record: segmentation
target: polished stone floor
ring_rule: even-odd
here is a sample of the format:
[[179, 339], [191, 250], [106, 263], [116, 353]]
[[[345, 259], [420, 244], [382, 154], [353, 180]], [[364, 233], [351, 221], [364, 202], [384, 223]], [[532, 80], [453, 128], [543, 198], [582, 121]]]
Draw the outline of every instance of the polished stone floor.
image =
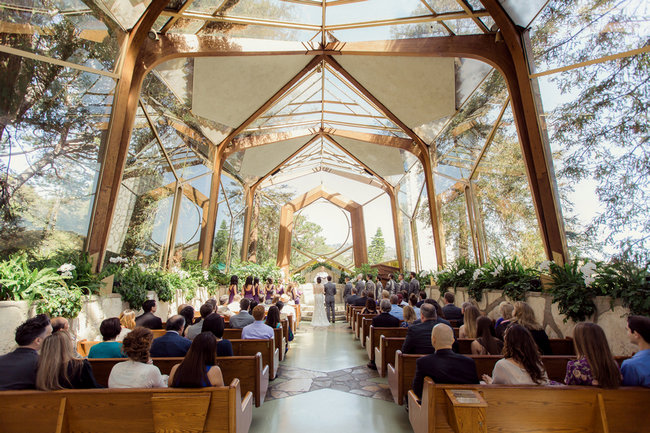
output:
[[266, 399], [261, 408], [254, 408], [250, 433], [282, 432], [351, 432], [355, 431], [382, 432], [412, 432], [404, 406], [397, 406], [393, 401], [385, 379], [365, 366], [368, 361], [365, 351], [343, 322], [327, 328], [314, 328], [303, 322], [297, 333], [285, 360], [280, 365], [278, 378], [270, 383]]

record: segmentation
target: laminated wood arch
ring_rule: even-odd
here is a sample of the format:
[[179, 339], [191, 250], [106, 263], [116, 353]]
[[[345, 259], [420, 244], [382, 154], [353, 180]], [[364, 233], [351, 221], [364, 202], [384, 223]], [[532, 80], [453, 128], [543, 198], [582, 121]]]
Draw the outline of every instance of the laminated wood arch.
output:
[[363, 212], [363, 207], [359, 204], [346, 198], [340, 194], [327, 191], [323, 186], [320, 186], [296, 198], [282, 207], [281, 214], [280, 229], [278, 245], [277, 265], [283, 269], [286, 275], [289, 275], [290, 260], [292, 247], [291, 246], [292, 232], [294, 221], [294, 214], [301, 209], [313, 203], [317, 200], [322, 198], [343, 209], [350, 213], [352, 230], [354, 259], [355, 266], [360, 266], [368, 261], [367, 254], [367, 246], [365, 234], [365, 226]]

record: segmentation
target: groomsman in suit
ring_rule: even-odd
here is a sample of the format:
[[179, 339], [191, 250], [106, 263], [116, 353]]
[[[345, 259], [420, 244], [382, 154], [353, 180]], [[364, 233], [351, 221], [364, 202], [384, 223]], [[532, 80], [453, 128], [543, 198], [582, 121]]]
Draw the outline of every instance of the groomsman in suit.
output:
[[416, 273], [415, 272], [411, 272], [410, 274], [411, 278], [409, 283], [408, 286], [408, 292], [409, 296], [413, 294], [414, 294], [419, 297], [420, 289], [420, 284], [416, 277]]
[[382, 284], [379, 274], [377, 277], [376, 288], [375, 293], [376, 291], [376, 295], [375, 299], [378, 300], [381, 298], [381, 295], [384, 289], [383, 286], [383, 282]]
[[325, 303], [327, 316], [329, 322], [335, 323], [335, 305], [336, 285], [332, 281], [332, 277], [328, 275], [327, 278], [328, 282], [324, 285]]
[[367, 293], [371, 293], [375, 295], [375, 300], [379, 299], [376, 295], [376, 287], [370, 274], [369, 273], [366, 277], [366, 282], [365, 284]]
[[408, 284], [405, 280], [404, 282], [404, 275], [405, 274], [401, 273], [398, 275], [397, 288], [397, 293], [401, 292], [403, 290], [408, 290]]
[[352, 295], [352, 290], [354, 287], [350, 281], [350, 277], [345, 277], [345, 284], [343, 296], [344, 304], [348, 304], [348, 297]]
[[365, 291], [365, 286], [366, 286], [365, 282], [363, 279], [363, 274], [359, 274], [358, 276], [357, 274], [357, 281], [355, 287], [357, 289], [357, 293], [360, 294], [361, 294], [364, 289]]
[[386, 289], [389, 293], [391, 295], [396, 294], [397, 292], [397, 284], [394, 279], [394, 275], [392, 274], [393, 273], [389, 274], [389, 281], [387, 282]]

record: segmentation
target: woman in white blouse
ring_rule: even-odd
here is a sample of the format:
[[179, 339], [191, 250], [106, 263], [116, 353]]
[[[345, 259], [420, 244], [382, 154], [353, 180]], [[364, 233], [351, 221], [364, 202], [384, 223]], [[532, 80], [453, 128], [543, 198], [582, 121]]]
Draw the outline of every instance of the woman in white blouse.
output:
[[111, 371], [108, 382], [108, 388], [146, 388], [167, 387], [165, 378], [161, 373], [158, 367], [154, 366], [151, 362], [149, 351], [153, 340], [153, 333], [147, 328], [141, 327], [137, 327], [124, 337], [122, 349], [129, 359], [126, 361], [116, 364]]
[[487, 384], [505, 384], [548, 385], [549, 381], [547, 374], [543, 366], [537, 346], [532, 336], [528, 330], [522, 326], [517, 324], [512, 324], [507, 330], [504, 337], [504, 348], [503, 350], [504, 358], [498, 361], [495, 365], [492, 376], [483, 375], [483, 379]]

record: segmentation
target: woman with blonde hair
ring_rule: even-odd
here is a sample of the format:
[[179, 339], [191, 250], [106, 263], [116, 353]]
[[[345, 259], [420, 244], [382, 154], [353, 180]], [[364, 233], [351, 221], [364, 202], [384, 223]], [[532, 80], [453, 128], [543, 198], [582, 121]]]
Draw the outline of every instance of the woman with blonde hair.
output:
[[501, 317], [496, 320], [495, 327], [496, 334], [497, 338], [503, 340], [503, 336], [507, 328], [511, 323], [514, 307], [510, 302], [504, 301], [499, 304], [499, 310]]
[[463, 325], [460, 326], [459, 331], [459, 338], [475, 339], [477, 336], [477, 331], [476, 324], [477, 320], [481, 315], [480, 310], [475, 306], [470, 304], [464, 308], [464, 316]]
[[403, 307], [403, 314], [404, 320], [401, 325], [401, 327], [408, 327], [412, 325], [417, 319], [417, 317], [415, 311], [413, 307], [409, 305]]
[[575, 326], [573, 339], [577, 360], [568, 360], [566, 374], [564, 382], [568, 385], [579, 385], [598, 386], [604, 388], [618, 388], [621, 383], [621, 374], [618, 366], [611, 352], [603, 329], [597, 324], [586, 322], [580, 322]]
[[511, 322], [516, 323], [524, 327], [530, 332], [540, 351], [544, 355], [553, 355], [552, 350], [550, 346], [550, 342], [548, 337], [542, 326], [536, 321], [534, 310], [526, 303], [522, 301], [517, 301], [514, 305], [513, 318]]
[[36, 378], [36, 389], [47, 391], [66, 389], [77, 389], [100, 388], [101, 386], [96, 383], [89, 360], [76, 358], [71, 336], [67, 331], [59, 330], [44, 339], [41, 348]]
[[135, 319], [136, 315], [135, 311], [129, 309], [120, 313], [119, 320], [121, 326], [121, 330], [115, 340], [119, 342], [124, 340], [124, 337], [136, 327]]

